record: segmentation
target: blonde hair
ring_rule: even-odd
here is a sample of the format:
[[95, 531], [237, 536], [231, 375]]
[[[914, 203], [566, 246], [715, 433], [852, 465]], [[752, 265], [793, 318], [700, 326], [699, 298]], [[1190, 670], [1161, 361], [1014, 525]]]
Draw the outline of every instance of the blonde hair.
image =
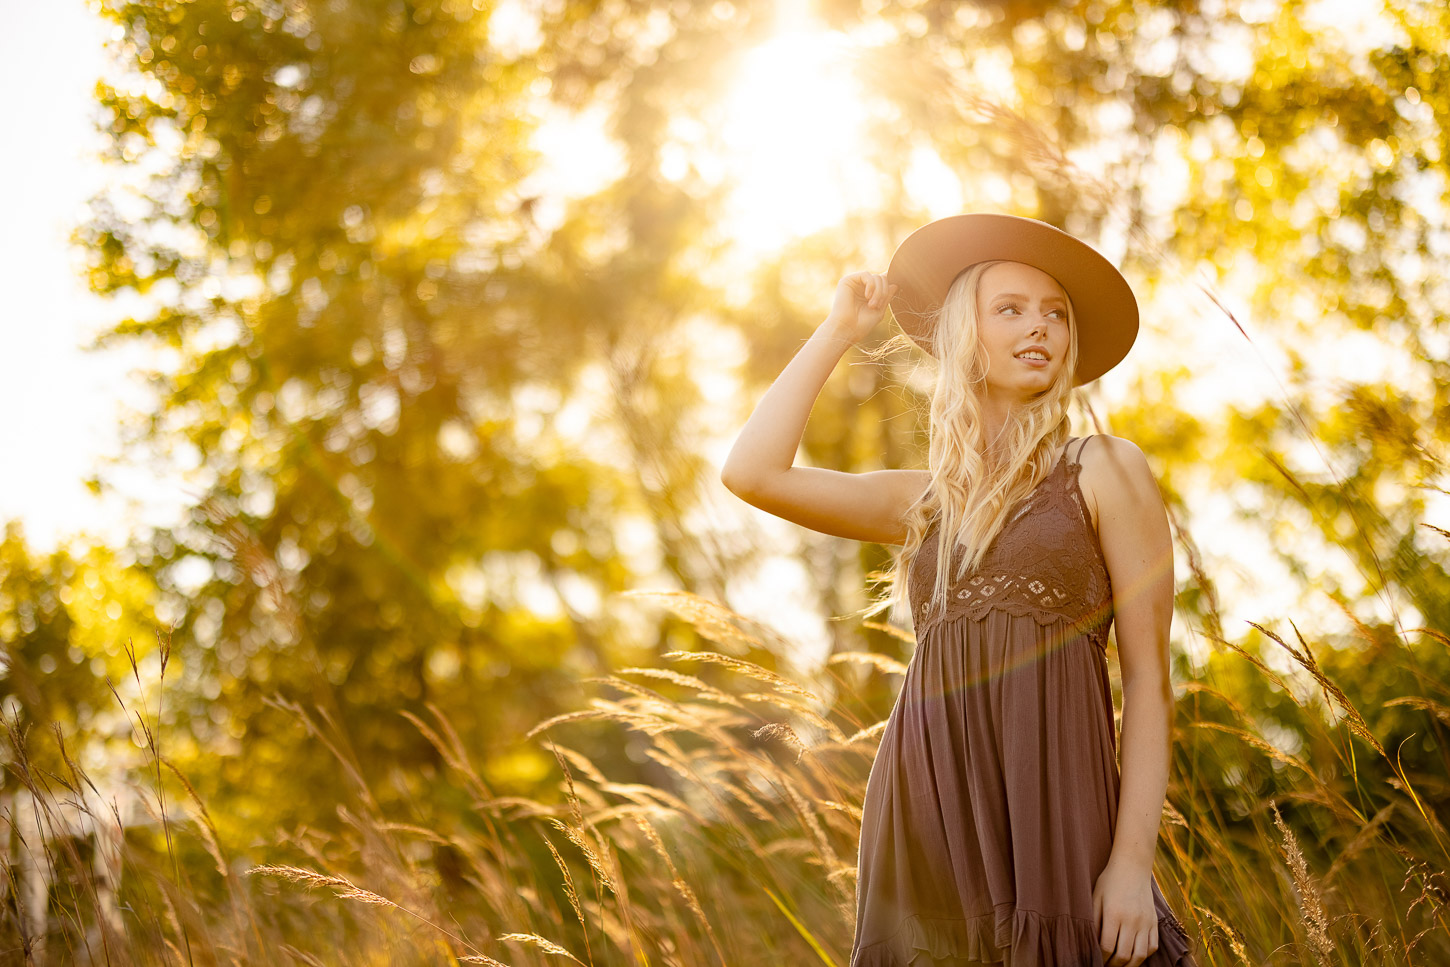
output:
[[[1075, 313], [1068, 297], [1069, 344], [1066, 357], [1053, 385], [1015, 411], [1015, 417], [1002, 428], [995, 449], [989, 449], [981, 410], [989, 358], [979, 336], [978, 295], [982, 274], [1005, 259], [974, 263], [957, 276], [931, 322], [937, 373], [930, 403], [928, 438], [929, 487], [906, 512], [907, 535], [888, 578], [890, 588], [870, 612], [888, 607], [909, 609], [907, 577], [929, 527], [940, 521], [935, 584], [931, 593], [931, 613], [944, 606], [950, 586], [977, 568], [1011, 512], [1051, 472], [1054, 453], [1068, 436], [1070, 406], [1074, 398], [1073, 376], [1079, 352]], [[948, 574], [957, 549], [964, 550], [955, 575]], [[922, 616], [912, 615], [918, 626]]]

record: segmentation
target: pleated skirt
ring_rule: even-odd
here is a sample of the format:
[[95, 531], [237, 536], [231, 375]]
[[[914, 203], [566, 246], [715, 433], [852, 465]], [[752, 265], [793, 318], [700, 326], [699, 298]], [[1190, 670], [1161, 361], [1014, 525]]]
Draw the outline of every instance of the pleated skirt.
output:
[[[918, 967], [997, 963], [1006, 967], [1104, 967], [1091, 892], [1111, 853], [1119, 790], [1111, 689], [1105, 654], [1093, 639], [1071, 632], [1068, 623], [996, 610], [979, 620], [948, 618], [927, 629], [920, 638], [871, 769], [865, 796], [858, 857], [857, 918], [850, 967]], [[1197, 967], [1186, 935], [1154, 879], [1151, 889], [1158, 914], [1158, 947], [1144, 967]]]

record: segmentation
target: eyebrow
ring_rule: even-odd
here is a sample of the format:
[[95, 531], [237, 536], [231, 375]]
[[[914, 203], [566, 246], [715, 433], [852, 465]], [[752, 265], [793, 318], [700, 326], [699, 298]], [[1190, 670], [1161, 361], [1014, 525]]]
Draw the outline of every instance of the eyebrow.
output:
[[[1012, 298], [1024, 301], [1029, 301], [1025, 295], [1014, 293], [1001, 293], [991, 298], [994, 300], [1006, 298]], [[1066, 303], [1062, 296], [1052, 295], [1042, 301], [1049, 302], [1053, 301]]]

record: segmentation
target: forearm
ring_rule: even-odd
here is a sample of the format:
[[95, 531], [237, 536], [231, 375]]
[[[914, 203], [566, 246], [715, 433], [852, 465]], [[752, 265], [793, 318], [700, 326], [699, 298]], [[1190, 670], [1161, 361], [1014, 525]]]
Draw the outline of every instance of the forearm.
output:
[[750, 482], [789, 470], [793, 464], [810, 412], [829, 375], [852, 344], [844, 327], [830, 317], [821, 323], [760, 400], [738, 436], [722, 467], [721, 478], [732, 490], [748, 487]]
[[1168, 781], [1171, 751], [1172, 691], [1160, 682], [1143, 682], [1124, 685], [1121, 748], [1121, 779], [1118, 811], [1110, 862], [1127, 865], [1151, 873]]

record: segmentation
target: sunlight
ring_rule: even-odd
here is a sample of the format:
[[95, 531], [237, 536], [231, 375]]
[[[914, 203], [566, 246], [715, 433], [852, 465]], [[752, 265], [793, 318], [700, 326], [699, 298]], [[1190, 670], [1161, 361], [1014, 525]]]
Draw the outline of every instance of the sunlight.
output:
[[721, 232], [747, 250], [755, 253], [776, 249], [786, 238], [809, 233], [838, 222], [846, 210], [879, 204], [880, 186], [868, 160], [864, 132], [871, 116], [863, 92], [850, 70], [850, 38], [819, 27], [801, 15], [787, 18], [782, 31], [744, 56], [739, 78], [723, 106], [723, 122], [717, 136], [722, 155], [709, 161], [736, 185]]

